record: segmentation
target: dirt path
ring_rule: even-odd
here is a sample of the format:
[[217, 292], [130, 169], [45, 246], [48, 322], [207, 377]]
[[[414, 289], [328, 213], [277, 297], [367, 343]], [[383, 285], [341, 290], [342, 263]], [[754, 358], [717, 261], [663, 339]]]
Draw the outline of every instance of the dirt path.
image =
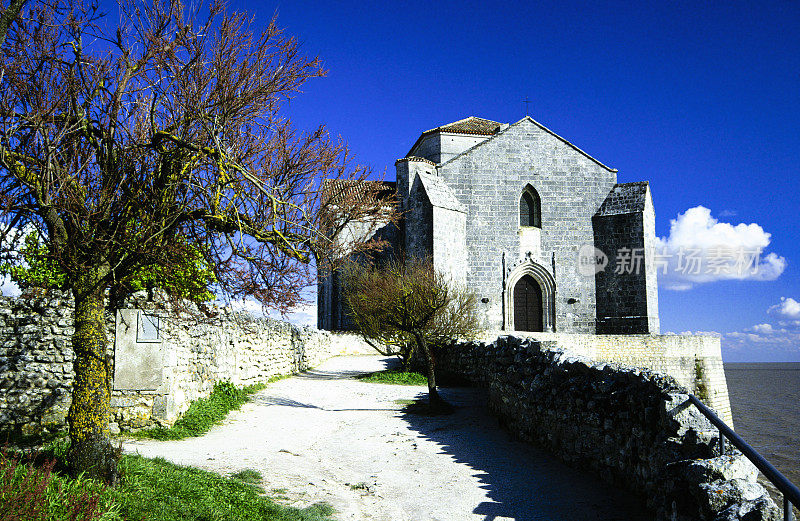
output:
[[228, 474], [250, 467], [263, 473], [266, 490], [284, 489], [289, 504], [303, 506], [322, 501], [332, 504], [339, 520], [421, 521], [432, 520], [570, 520], [643, 520], [653, 518], [629, 495], [563, 465], [553, 457], [529, 445], [511, 440], [487, 411], [483, 391], [466, 388], [442, 389], [442, 396], [457, 407], [455, 414], [433, 418], [406, 414], [398, 400], [411, 400], [424, 394], [425, 388], [363, 383], [352, 378], [357, 374], [381, 369], [394, 360], [377, 357], [338, 357], [307, 373], [272, 384], [204, 437], [172, 442], [131, 441], [124, 444], [127, 451]]

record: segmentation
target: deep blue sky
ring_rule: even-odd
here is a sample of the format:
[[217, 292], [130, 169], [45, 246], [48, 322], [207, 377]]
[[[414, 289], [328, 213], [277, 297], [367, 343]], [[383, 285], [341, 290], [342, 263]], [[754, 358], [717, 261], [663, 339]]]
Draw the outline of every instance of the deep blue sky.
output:
[[[394, 160], [405, 154], [421, 131], [471, 115], [512, 123], [525, 115], [524, 98], [530, 98], [530, 116], [605, 163], [619, 169], [619, 182], [650, 180], [655, 204], [658, 236], [668, 236], [670, 220], [700, 204], [722, 222], [758, 224], [772, 237], [765, 253], [774, 252], [787, 260], [786, 270], [774, 281], [720, 281], [698, 284], [686, 291], [659, 290], [662, 331], [713, 331], [730, 334], [766, 322], [775, 329], [792, 317], [766, 313], [784, 297], [800, 300], [798, 217], [800, 124], [800, 2], [735, 2], [569, 3], [413, 2], [386, 8], [367, 2], [237, 2], [232, 3], [265, 20], [277, 11], [279, 24], [301, 40], [307, 53], [321, 56], [329, 73], [327, 78], [311, 81], [287, 112], [301, 125], [324, 124], [348, 141], [357, 159], [394, 178]], [[788, 323], [784, 337], [738, 344], [723, 337], [725, 360], [800, 360], [795, 323]]]
[[698, 205], [710, 209], [712, 217], [731, 225], [756, 223], [771, 242], [764, 251], [782, 257], [787, 266], [774, 281], [735, 280], [694, 283], [682, 292], [660, 287], [660, 313], [663, 332], [710, 331], [722, 333], [725, 360], [800, 360], [800, 303], [800, 243], [796, 238], [800, 133], [800, 1], [583, 3], [407, 2], [400, 4], [361, 2], [259, 1], [231, 0], [230, 8], [251, 12], [261, 25], [277, 12], [279, 24], [302, 42], [305, 53], [320, 56], [329, 72], [326, 78], [311, 80], [285, 113], [304, 129], [323, 123], [347, 141], [357, 160], [394, 179], [394, 161], [406, 153], [421, 131], [473, 115], [504, 122], [515, 122], [525, 115], [524, 97], [531, 99], [530, 116], [619, 172], [619, 182], [650, 180], [657, 215], [656, 232], [661, 238], [670, 235], [670, 221]]

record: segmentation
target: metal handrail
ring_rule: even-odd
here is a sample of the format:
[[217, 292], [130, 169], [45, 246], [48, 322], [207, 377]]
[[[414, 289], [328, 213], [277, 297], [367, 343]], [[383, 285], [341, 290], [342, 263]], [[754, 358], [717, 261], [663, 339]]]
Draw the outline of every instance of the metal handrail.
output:
[[750, 460], [783, 495], [784, 521], [792, 521], [792, 505], [800, 506], [800, 490], [793, 484], [770, 463], [726, 424], [709, 408], [695, 396], [690, 393], [689, 400], [719, 431], [720, 449], [721, 455], [725, 453], [725, 442], [726, 438]]

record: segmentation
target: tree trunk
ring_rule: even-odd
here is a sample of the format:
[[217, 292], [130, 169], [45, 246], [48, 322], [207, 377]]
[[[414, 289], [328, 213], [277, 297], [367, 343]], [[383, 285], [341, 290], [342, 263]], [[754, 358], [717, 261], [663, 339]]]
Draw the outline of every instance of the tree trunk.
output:
[[0, 46], [4, 43], [9, 29], [11, 25], [17, 18], [23, 6], [28, 0], [11, 0], [9, 6], [0, 13]]
[[444, 402], [439, 395], [436, 388], [435, 369], [435, 358], [429, 344], [420, 336], [415, 336], [419, 349], [425, 355], [427, 370], [427, 379], [429, 395], [429, 404], [432, 410], [437, 409], [443, 406]]
[[82, 281], [72, 286], [75, 295], [74, 330], [72, 341], [74, 356], [74, 379], [71, 405], [68, 415], [69, 434], [71, 443], [68, 457], [70, 469], [76, 473], [84, 472], [88, 475], [113, 485], [118, 481], [117, 459], [119, 454], [111, 446], [108, 427], [110, 406], [110, 364], [107, 355], [107, 340], [105, 318], [105, 298], [102, 290], [98, 285]]

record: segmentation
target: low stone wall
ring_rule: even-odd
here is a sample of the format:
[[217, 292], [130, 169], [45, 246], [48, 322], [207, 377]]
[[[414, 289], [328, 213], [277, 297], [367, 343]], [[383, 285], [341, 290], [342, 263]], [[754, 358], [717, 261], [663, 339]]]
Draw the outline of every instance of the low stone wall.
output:
[[[554, 333], [530, 333], [514, 332], [515, 336], [535, 340], [552, 349], [562, 349], [598, 362], [618, 363], [634, 367], [644, 368], [670, 375], [681, 385], [700, 398], [730, 426], [734, 427], [721, 353], [720, 338], [706, 335], [601, 335]], [[480, 340], [490, 342], [500, 336], [509, 333], [500, 331], [482, 333]]]
[[313, 368], [332, 356], [351, 354], [377, 354], [360, 336], [298, 327], [288, 323], [267, 318], [257, 318], [241, 313], [225, 315], [212, 321], [178, 320], [164, 312], [152, 311], [147, 313], [160, 317], [161, 340], [155, 357], [144, 357], [146, 345], [138, 342], [127, 350], [120, 320], [126, 314], [132, 315], [130, 321], [135, 322], [137, 310], [120, 310], [117, 319], [115, 389], [112, 397], [113, 429], [137, 429], [155, 424], [170, 425], [184, 412], [192, 401], [209, 395], [216, 382], [227, 380], [240, 387], [266, 381], [271, 377], [296, 373]]
[[[187, 409], [191, 401], [208, 395], [217, 381], [228, 380], [240, 386], [266, 381], [271, 377], [298, 372], [314, 367], [330, 357], [342, 354], [375, 354], [359, 336], [320, 331], [266, 318], [257, 319], [245, 314], [221, 314], [215, 318], [202, 321], [177, 318], [152, 303], [139, 302], [146, 316], [158, 318], [157, 338], [138, 338], [145, 332], [137, 322], [142, 318], [140, 310], [126, 309], [107, 315], [109, 347], [113, 373], [112, 412], [112, 431], [136, 429], [156, 425], [170, 425]], [[68, 295], [54, 291], [44, 296], [29, 298], [0, 297], [0, 431], [34, 434], [63, 429], [70, 404], [73, 375], [73, 352], [71, 344], [73, 329], [73, 301]]]
[[595, 361], [561, 349], [546, 349], [543, 342], [505, 336], [490, 342], [462, 343], [442, 349], [437, 358], [439, 371], [454, 373], [489, 388], [489, 407], [515, 436], [543, 446], [570, 464], [588, 470], [645, 498], [659, 520], [681, 521], [698, 520], [778, 519], [778, 510], [763, 488], [756, 483], [757, 470], [737, 451], [714, 458], [717, 441], [717, 431], [688, 401], [688, 390], [670, 376], [652, 371]]

